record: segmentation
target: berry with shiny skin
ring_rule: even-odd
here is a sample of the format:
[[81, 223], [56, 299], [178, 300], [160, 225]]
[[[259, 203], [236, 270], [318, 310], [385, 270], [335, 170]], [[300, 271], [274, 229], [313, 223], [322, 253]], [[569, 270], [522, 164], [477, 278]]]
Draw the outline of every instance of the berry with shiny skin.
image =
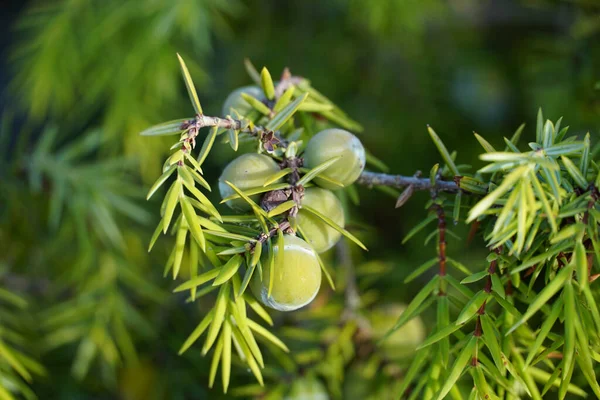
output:
[[[240, 156], [233, 160], [225, 167], [219, 180], [219, 188], [221, 197], [225, 198], [236, 193], [225, 181], [229, 181], [238, 188], [243, 191], [253, 188], [262, 187], [269, 177], [281, 170], [274, 160], [266, 155], [254, 153], [248, 153]], [[235, 210], [244, 211], [250, 210], [250, 205], [240, 197], [226, 202], [228, 206]], [[254, 201], [258, 203], [260, 200], [260, 194], [249, 197]]]
[[[337, 156], [342, 157], [319, 175], [336, 180], [346, 186], [355, 182], [363, 171], [365, 166], [366, 154], [363, 146], [359, 139], [351, 133], [342, 129], [327, 129], [317, 133], [308, 143], [304, 155], [304, 165], [308, 168], [313, 168]], [[334, 190], [340, 189], [340, 187], [317, 176], [315, 183], [324, 188]]]
[[[266, 257], [263, 257], [262, 268], [262, 281], [257, 271], [254, 273], [251, 284], [251, 289], [255, 296], [266, 306], [281, 311], [293, 311], [310, 303], [315, 297], [319, 290], [321, 283], [321, 271], [316, 252], [303, 240], [295, 235], [284, 235], [283, 263], [280, 267], [275, 262], [271, 296], [268, 295], [270, 278], [270, 272], [267, 266]], [[279, 246], [273, 245], [274, 258], [276, 261], [280, 250]]]
[[[306, 236], [306, 240], [310, 243], [318, 254], [328, 250], [336, 244], [341, 239], [341, 233], [333, 228], [318, 217], [307, 211], [303, 211], [301, 207], [297, 217], [298, 225]], [[310, 187], [305, 190], [301, 205], [310, 207], [333, 220], [339, 226], [344, 227], [345, 222], [344, 211], [341, 202], [331, 191], [315, 187]]]

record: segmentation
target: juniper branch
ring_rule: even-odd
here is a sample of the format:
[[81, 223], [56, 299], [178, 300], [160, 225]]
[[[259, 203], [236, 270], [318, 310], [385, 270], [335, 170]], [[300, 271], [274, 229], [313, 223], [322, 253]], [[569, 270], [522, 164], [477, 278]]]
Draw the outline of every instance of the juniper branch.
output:
[[382, 173], [377, 173], [368, 171], [364, 171], [358, 179], [356, 183], [370, 187], [377, 186], [387, 186], [397, 188], [402, 188], [410, 186], [415, 190], [431, 190], [451, 192], [457, 192], [461, 189], [456, 182], [452, 181], [437, 180], [433, 186], [429, 178], [422, 178], [411, 176], [394, 175]]
[[[287, 143], [285, 139], [281, 137], [279, 131], [273, 131], [265, 127], [253, 124], [247, 121], [230, 118], [223, 118], [199, 114], [193, 119], [187, 121], [182, 125], [182, 129], [190, 129], [190, 140], [194, 139], [200, 129], [206, 127], [217, 127], [227, 129], [231, 129], [248, 134], [266, 142], [278, 142], [281, 146], [285, 147]], [[364, 171], [358, 179], [356, 183], [370, 187], [377, 186], [388, 186], [397, 188], [412, 187], [412, 190], [430, 190], [450, 192], [457, 192], [461, 190], [458, 184], [454, 181], [436, 180], [433, 186], [429, 178], [421, 178], [417, 176], [406, 176]]]
[[205, 127], [217, 127], [227, 129], [232, 129], [255, 136], [259, 136], [263, 133], [273, 132], [261, 126], [257, 126], [241, 120], [230, 118], [223, 118], [199, 114], [193, 119], [188, 120], [182, 124], [182, 129], [187, 129], [192, 127], [198, 130]]

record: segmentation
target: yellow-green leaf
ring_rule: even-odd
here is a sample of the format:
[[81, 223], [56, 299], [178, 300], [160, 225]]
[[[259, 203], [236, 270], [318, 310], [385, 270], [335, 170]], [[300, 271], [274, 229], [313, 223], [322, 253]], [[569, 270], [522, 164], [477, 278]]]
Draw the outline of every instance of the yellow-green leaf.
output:
[[306, 205], [301, 208], [316, 216], [321, 219], [326, 223], [346, 237], [352, 241], [364, 250], [367, 250], [366, 246], [357, 238], [349, 232], [342, 227], [336, 224], [333, 220], [314, 209]]
[[181, 180], [176, 180], [173, 184], [171, 189], [168, 194], [168, 198], [166, 200], [166, 204], [162, 221], [163, 223], [163, 233], [166, 234], [168, 230], [176, 205], [177, 205], [179, 196], [181, 192]]
[[184, 61], [181, 56], [177, 54], [179, 61], [182, 73], [188, 93], [196, 114], [200, 115], [203, 113], [202, 108], [200, 103], [192, 80], [186, 65]]
[[220, 271], [220, 268], [215, 268], [208, 271], [176, 287], [172, 292], [179, 292], [187, 290], [201, 285], [217, 277]]
[[290, 352], [289, 351], [288, 347], [279, 339], [266, 329], [255, 322], [249, 319], [247, 321], [249, 328], [253, 330], [268, 341], [272, 343], [286, 352]]
[[202, 354], [206, 355], [214, 343], [221, 328], [226, 315], [228, 298], [229, 298], [230, 286], [229, 284], [222, 285], [217, 298], [214, 308], [214, 316], [209, 328], [205, 342], [202, 350]]
[[222, 284], [228, 281], [238, 270], [243, 260], [243, 259], [239, 254], [232, 256], [229, 260], [220, 270], [219, 274], [214, 281], [212, 285], [217, 286]]
[[212, 321], [214, 315], [214, 311], [212, 309], [202, 320], [186, 340], [180, 349], [178, 354], [180, 355], [184, 353], [198, 339], [207, 328]]
[[280, 128], [288, 119], [292, 117], [294, 113], [298, 110], [298, 108], [307, 97], [309, 93], [305, 93], [297, 98], [291, 103], [287, 105], [284, 109], [277, 113], [273, 119], [267, 123], [266, 128], [270, 130], [274, 131]]
[[427, 128], [430, 135], [434, 143], [438, 149], [444, 160], [446, 164], [454, 176], [460, 175], [458, 170], [447, 149], [440, 138], [432, 128], [428, 126]]
[[278, 205], [270, 211], [267, 213], [267, 217], [270, 218], [284, 213], [296, 206], [296, 202], [293, 200], [288, 200]]
[[155, 193], [177, 168], [177, 164], [173, 164], [175, 165], [172, 165], [158, 178], [149, 191], [147, 195], [146, 200], [149, 200], [152, 196]]
[[229, 321], [225, 321], [223, 327], [222, 338], [223, 342], [222, 357], [221, 364], [222, 372], [222, 376], [223, 390], [226, 394], [229, 386], [231, 367], [231, 352], [232, 330], [231, 326]]
[[202, 250], [205, 251], [206, 245], [204, 235], [200, 226], [197, 220], [197, 216], [192, 205], [187, 201], [187, 196], [180, 196], [180, 204], [181, 208], [189, 229], [194, 239]]
[[220, 360], [224, 342], [223, 341], [223, 337], [221, 336], [218, 341], [213, 356], [210, 369], [209, 376], [209, 385], [208, 383], [209, 389], [213, 387], [216, 376], [218, 369], [219, 362]]
[[261, 84], [264, 92], [268, 100], [273, 100], [275, 96], [275, 91], [273, 81], [270, 73], [266, 67], [264, 67], [261, 72]]
[[324, 162], [313, 168], [309, 171], [301, 178], [300, 178], [296, 184], [298, 186], [305, 185], [322, 172], [331, 166], [341, 158], [341, 156], [336, 156]]

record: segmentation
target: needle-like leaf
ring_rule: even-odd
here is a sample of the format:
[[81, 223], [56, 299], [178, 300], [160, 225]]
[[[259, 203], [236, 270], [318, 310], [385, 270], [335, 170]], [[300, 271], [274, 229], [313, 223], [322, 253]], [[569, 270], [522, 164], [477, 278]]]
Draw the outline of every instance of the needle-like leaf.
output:
[[181, 70], [187, 90], [191, 101], [195, 111], [197, 115], [202, 115], [202, 108], [200, 103], [191, 77], [187, 67], [184, 61], [181, 56], [177, 54], [179, 61]]

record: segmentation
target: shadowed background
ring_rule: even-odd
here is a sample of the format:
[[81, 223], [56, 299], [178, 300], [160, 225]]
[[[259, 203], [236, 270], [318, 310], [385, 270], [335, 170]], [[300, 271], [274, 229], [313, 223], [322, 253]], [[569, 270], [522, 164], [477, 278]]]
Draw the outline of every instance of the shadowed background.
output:
[[[275, 78], [286, 65], [294, 74], [309, 78], [313, 85], [365, 127], [359, 139], [396, 174], [411, 175], [420, 169], [427, 176], [432, 165], [441, 160], [425, 129], [430, 123], [449, 148], [458, 150], [458, 163], [480, 166], [474, 130], [499, 148], [523, 121], [527, 123], [523, 143], [531, 141], [538, 106], [552, 121], [561, 117], [575, 134], [591, 133], [593, 143], [600, 126], [600, 5], [594, 1], [349, 0], [319, 1], [180, 0], [110, 1], [4, 1], [0, 29], [1, 62], [0, 73], [3, 136], [0, 142], [0, 270], [2, 285], [30, 299], [24, 330], [41, 348], [35, 350], [50, 373], [34, 380], [33, 389], [42, 399], [59, 398], [217, 398], [221, 391], [206, 389], [207, 362], [196, 351], [178, 358], [177, 349], [199, 319], [198, 308], [168, 293], [174, 285], [161, 277], [166, 246], [148, 256], [144, 251], [158, 218], [158, 199], [147, 204], [142, 197], [159, 173], [170, 139], [140, 138], [139, 131], [165, 120], [193, 116], [174, 55], [177, 51], [186, 59], [207, 115], [217, 115], [228, 92], [250, 82], [242, 63], [247, 56], [258, 67], [267, 66]], [[419, 285], [403, 286], [402, 279], [436, 250], [420, 246], [425, 234], [410, 245], [400, 246], [401, 239], [423, 216], [427, 194], [418, 194], [400, 210], [394, 210], [395, 199], [377, 191], [360, 188], [361, 205], [353, 210], [353, 223], [370, 225], [367, 259], [392, 261], [394, 268], [379, 286], [383, 298], [408, 301]], [[119, 363], [108, 349], [83, 357], [77, 326], [86, 332], [100, 323], [98, 332], [118, 332], [123, 322], [131, 329], [116, 341], [132, 341]], [[483, 260], [484, 248], [450, 239], [449, 254], [471, 263]], [[214, 183], [231, 150], [218, 150], [210, 155], [205, 173]], [[52, 319], [60, 306], [74, 310], [71, 316], [58, 321]], [[113, 310], [105, 316], [98, 316], [98, 310]]]

